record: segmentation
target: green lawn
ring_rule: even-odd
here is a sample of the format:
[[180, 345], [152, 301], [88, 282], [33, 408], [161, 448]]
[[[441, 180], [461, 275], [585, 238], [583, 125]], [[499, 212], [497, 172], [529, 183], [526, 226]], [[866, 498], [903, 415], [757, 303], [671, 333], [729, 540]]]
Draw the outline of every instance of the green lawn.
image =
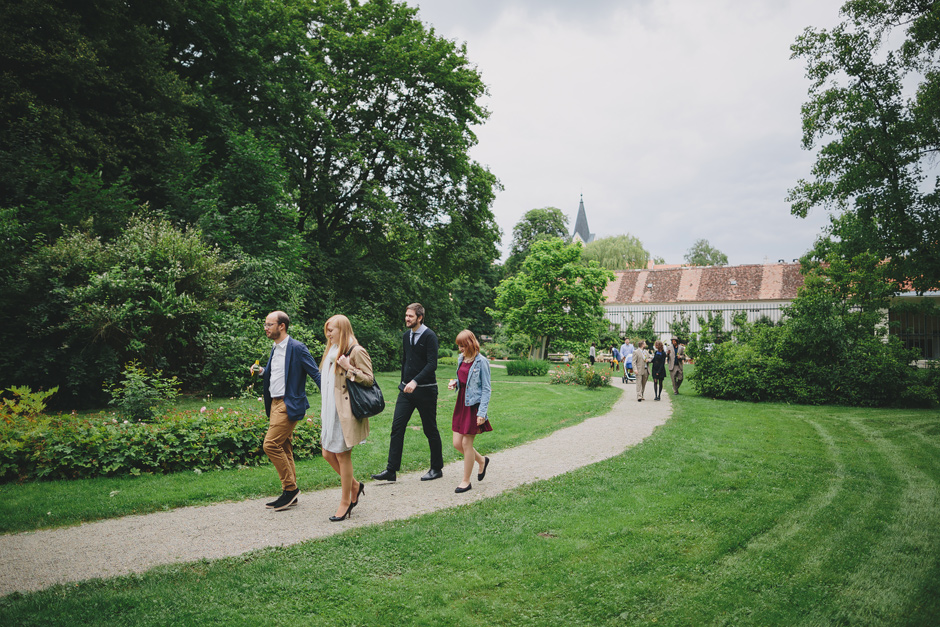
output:
[[523, 486], [503, 496], [409, 520], [353, 530], [333, 537], [217, 561], [161, 567], [144, 575], [70, 585], [0, 600], [0, 624], [31, 625], [198, 625], [219, 624], [266, 625], [937, 625], [940, 615], [940, 412], [717, 402], [684, 393], [674, 400], [674, 417], [640, 445], [619, 456], [548, 481]]
[[[133, 477], [48, 481], [0, 485], [0, 532], [5, 533], [69, 525], [92, 520], [165, 510], [184, 506], [278, 495], [281, 488], [272, 465], [267, 462], [262, 466], [228, 470]], [[612, 388], [596, 391], [547, 385], [548, 377], [508, 377], [504, 369], [494, 368], [490, 417], [495, 430], [477, 439], [479, 451], [486, 453], [512, 447], [608, 411], [619, 392]], [[371, 432], [368, 441], [354, 448], [353, 461], [357, 476], [364, 479], [386, 467], [390, 429], [398, 383], [397, 373], [379, 373], [378, 378], [387, 400], [386, 412], [370, 420]], [[452, 375], [453, 367], [441, 365], [437, 374], [442, 389], [439, 397], [438, 424], [442, 436], [445, 462], [460, 458], [451, 443], [451, 418], [457, 394], [446, 390], [446, 382]], [[339, 478], [320, 456], [297, 462], [299, 488], [306, 491], [338, 486]], [[403, 457], [403, 472], [429, 468], [429, 450], [416, 413], [409, 424]], [[181, 409], [198, 409], [202, 405], [263, 413], [263, 405], [255, 399], [245, 400], [190, 398], [180, 402]], [[311, 415], [319, 415], [320, 396], [310, 396]]]

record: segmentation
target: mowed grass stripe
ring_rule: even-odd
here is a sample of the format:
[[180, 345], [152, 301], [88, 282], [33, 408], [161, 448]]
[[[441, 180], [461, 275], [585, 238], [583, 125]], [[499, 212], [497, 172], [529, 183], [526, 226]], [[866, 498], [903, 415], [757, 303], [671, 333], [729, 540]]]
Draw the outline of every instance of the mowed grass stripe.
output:
[[[855, 624], [876, 624], [889, 620], [898, 607], [910, 607], [913, 611], [918, 603], [917, 592], [937, 568], [937, 555], [940, 550], [940, 525], [922, 525], [923, 519], [940, 510], [940, 482], [935, 463], [931, 465], [934, 472], [930, 474], [911, 461], [932, 459], [937, 447], [925, 442], [922, 454], [912, 456], [912, 446], [919, 438], [911, 438], [909, 430], [892, 428], [882, 429], [867, 421], [860, 420], [855, 423], [863, 437], [877, 447], [881, 457], [889, 463], [897, 480], [898, 506], [893, 509], [892, 516], [884, 521], [884, 528], [874, 537], [865, 560], [850, 576], [848, 584], [839, 594], [847, 599], [844, 605], [854, 609], [837, 618]], [[886, 434], [897, 437], [901, 442], [891, 441]]]
[[[758, 421], [741, 423], [749, 426], [748, 435], [734, 443], [739, 446], [738, 459], [756, 460], [760, 467], [759, 480], [772, 476], [775, 481], [762, 487], [750, 484], [744, 489], [756, 491], [746, 502], [738, 499], [738, 490], [732, 491], [719, 507], [728, 518], [716, 521], [715, 536], [721, 538], [723, 529], [730, 543], [702, 556], [696, 570], [702, 575], [690, 577], [672, 599], [673, 609], [664, 617], [666, 624], [701, 624], [712, 621], [721, 608], [734, 607], [715, 624], [772, 624], [779, 620], [777, 608], [790, 608], [789, 581], [795, 573], [806, 572], [814, 558], [806, 543], [813, 542], [817, 520], [843, 492], [844, 470], [840, 448], [832, 436], [815, 421], [803, 419], [798, 413], [782, 410], [774, 417], [762, 415]], [[726, 416], [714, 415], [711, 420], [741, 421], [736, 412]], [[772, 466], [759, 459], [769, 453], [775, 462]], [[815, 602], [817, 595], [804, 592], [804, 601]], [[816, 477], [817, 481], [805, 481], [806, 476]]]

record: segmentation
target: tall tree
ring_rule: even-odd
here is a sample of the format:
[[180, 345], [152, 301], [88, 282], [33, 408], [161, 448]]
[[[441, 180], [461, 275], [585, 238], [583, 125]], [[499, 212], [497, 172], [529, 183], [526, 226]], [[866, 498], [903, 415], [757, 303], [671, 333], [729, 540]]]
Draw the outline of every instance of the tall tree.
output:
[[168, 172], [163, 158], [183, 135], [186, 123], [187, 86], [165, 62], [167, 47], [158, 30], [155, 15], [174, 13], [174, 0], [134, 3], [111, 0], [91, 2], [66, 2], [62, 0], [33, 0], [0, 3], [0, 176], [0, 207], [14, 208], [30, 239], [41, 237], [48, 243], [63, 233], [61, 227], [75, 226], [92, 217], [96, 233], [115, 236], [128, 216], [126, 211], [111, 212], [115, 205], [98, 201], [70, 202], [69, 195], [82, 199], [82, 189], [105, 190], [119, 181], [128, 195], [147, 201]]
[[684, 256], [686, 263], [695, 266], [706, 266], [710, 265], [719, 266], [723, 266], [728, 264], [728, 259], [726, 255], [716, 248], [712, 246], [706, 239], [699, 239], [690, 248]]
[[[486, 87], [463, 46], [438, 36], [401, 0], [241, 0], [154, 0], [150, 2], [27, 0], [0, 4], [0, 261], [0, 286], [17, 285], [16, 268], [39, 269], [49, 246], [77, 230], [108, 248], [138, 215], [156, 214], [182, 230], [192, 227], [230, 269], [224, 285], [256, 308], [285, 308], [313, 320], [340, 310], [398, 327], [403, 305], [420, 299], [442, 324], [460, 325], [464, 303], [454, 302], [454, 283], [470, 285], [482, 301], [492, 280], [477, 285], [498, 255], [499, 231], [490, 207], [499, 184], [494, 175], [469, 157], [475, 129], [489, 115], [481, 103]], [[0, 290], [0, 318], [11, 320], [3, 340], [30, 319], [14, 290]], [[69, 304], [55, 294], [35, 293], [32, 311], [66, 316]], [[54, 345], [51, 334], [27, 349], [80, 352], [77, 343]], [[92, 279], [77, 272], [67, 277], [75, 290]], [[147, 352], [150, 335], [134, 349]], [[30, 358], [7, 354], [10, 364]]]
[[[254, 129], [259, 138], [278, 145], [288, 176], [288, 189], [295, 211], [294, 229], [308, 243], [307, 260], [318, 285], [310, 309], [318, 312], [339, 306], [388, 308], [398, 319], [402, 296], [409, 303], [426, 285], [446, 286], [452, 279], [477, 275], [496, 258], [499, 232], [490, 208], [498, 183], [493, 174], [469, 158], [468, 150], [477, 142], [473, 129], [489, 115], [479, 101], [486, 89], [463, 46], [437, 36], [417, 18], [416, 10], [394, 0], [376, 0], [366, 3], [338, 0], [232, 3], [220, 0], [200, 4], [200, 23], [184, 27], [177, 46], [184, 72], [204, 101], [203, 125], [213, 151], [226, 151], [226, 136], [243, 128]], [[381, 292], [372, 289], [376, 278], [387, 288]]]
[[614, 271], [632, 268], [646, 268], [650, 258], [650, 254], [643, 246], [639, 239], [629, 234], [597, 239], [585, 245], [581, 256], [585, 263], [592, 261], [597, 262], [601, 267]]
[[559, 209], [553, 206], [529, 210], [513, 228], [513, 237], [510, 250], [510, 254], [504, 267], [509, 275], [517, 272], [528, 254], [531, 247], [536, 241], [555, 238], [560, 238], [565, 241], [569, 240], [568, 227], [568, 217]]
[[847, 260], [869, 251], [886, 261], [891, 279], [911, 282], [917, 291], [940, 288], [940, 177], [934, 172], [940, 147], [940, 3], [928, 0], [851, 0], [842, 7], [843, 22], [831, 30], [807, 29], [792, 47], [793, 57], [804, 58], [811, 84], [809, 101], [802, 108], [804, 149], [818, 149], [811, 180], [802, 180], [788, 193], [794, 215], [805, 217], [814, 206], [834, 211], [829, 228], [816, 245], [815, 256], [825, 260], [832, 252]]
[[556, 238], [534, 242], [519, 273], [502, 281], [496, 289], [497, 297], [493, 315], [514, 331], [523, 333], [540, 342], [539, 358], [544, 358], [548, 347], [553, 339], [583, 341], [596, 336], [602, 324], [604, 292], [609, 282], [614, 279], [613, 273], [598, 266], [597, 262], [581, 263], [581, 244], [565, 244], [562, 239]]

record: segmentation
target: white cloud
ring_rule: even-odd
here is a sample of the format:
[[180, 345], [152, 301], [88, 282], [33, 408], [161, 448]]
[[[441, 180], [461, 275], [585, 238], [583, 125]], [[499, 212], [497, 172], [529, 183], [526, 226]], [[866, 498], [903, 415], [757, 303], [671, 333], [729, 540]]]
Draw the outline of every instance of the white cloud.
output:
[[820, 211], [804, 221], [791, 216], [784, 196], [800, 177], [808, 176], [813, 156], [800, 150], [800, 109], [808, 86], [800, 60], [790, 60], [789, 46], [806, 26], [829, 27], [837, 21], [841, 0], [795, 0], [784, 2], [666, 0], [655, 2], [508, 0], [419, 0], [421, 17], [442, 36], [467, 43], [470, 60], [478, 65], [491, 94], [486, 103], [493, 115], [478, 132], [479, 142], [472, 155], [496, 174], [506, 187], [493, 204], [507, 251], [513, 225], [531, 208], [557, 205], [573, 222], [582, 192], [591, 229], [600, 237], [631, 232], [654, 254], [676, 264], [696, 239], [706, 238], [737, 264], [796, 258], [806, 251], [829, 218]]

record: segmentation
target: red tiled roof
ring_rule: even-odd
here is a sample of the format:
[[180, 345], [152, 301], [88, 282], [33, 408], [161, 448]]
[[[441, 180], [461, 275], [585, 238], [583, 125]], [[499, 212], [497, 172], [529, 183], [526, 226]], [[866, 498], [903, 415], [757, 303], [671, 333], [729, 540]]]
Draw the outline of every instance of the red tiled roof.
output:
[[605, 291], [606, 304], [704, 302], [779, 300], [792, 300], [803, 283], [799, 264], [756, 264], [750, 265], [715, 267], [696, 267], [688, 266], [619, 271]]

